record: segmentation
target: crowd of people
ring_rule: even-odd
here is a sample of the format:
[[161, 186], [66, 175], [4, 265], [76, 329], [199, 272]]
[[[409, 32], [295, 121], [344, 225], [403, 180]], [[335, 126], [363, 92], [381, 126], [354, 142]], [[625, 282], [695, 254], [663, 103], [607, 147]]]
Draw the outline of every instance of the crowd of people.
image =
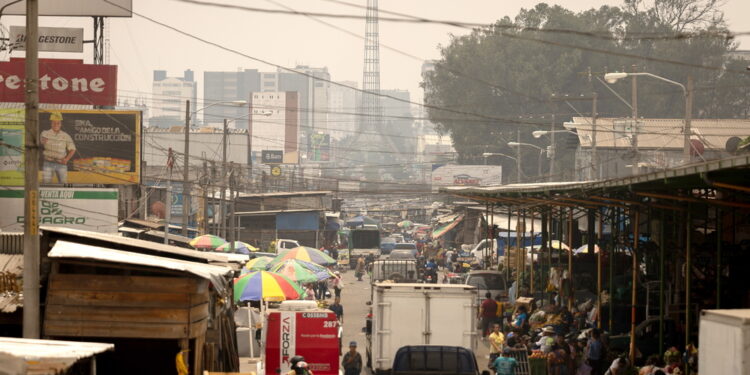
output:
[[498, 375], [515, 375], [519, 357], [525, 357], [532, 361], [543, 361], [548, 375], [669, 375], [685, 374], [687, 369], [691, 369], [691, 374], [697, 374], [697, 349], [689, 347], [685, 356], [674, 348], [670, 348], [662, 357], [654, 355], [648, 358], [643, 366], [637, 367], [630, 363], [626, 353], [613, 353], [609, 348], [606, 335], [598, 328], [588, 326], [578, 327], [579, 323], [565, 306], [556, 305], [554, 298], [550, 298], [550, 304], [540, 309], [553, 316], [554, 325], [539, 326], [531, 324], [530, 305], [517, 303], [513, 305], [498, 295], [494, 300], [489, 292], [480, 305], [477, 318], [483, 339], [490, 351], [488, 367]]

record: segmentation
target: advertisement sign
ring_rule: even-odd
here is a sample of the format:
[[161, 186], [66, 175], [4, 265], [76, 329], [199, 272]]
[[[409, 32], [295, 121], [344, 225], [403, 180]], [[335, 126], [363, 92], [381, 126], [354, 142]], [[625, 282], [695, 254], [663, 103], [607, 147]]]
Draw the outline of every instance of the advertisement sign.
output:
[[262, 163], [267, 164], [279, 164], [283, 163], [284, 152], [281, 150], [263, 150], [261, 157]]
[[502, 167], [494, 165], [445, 165], [437, 168], [432, 171], [432, 186], [481, 186], [500, 185], [502, 182]]
[[[57, 0], [39, 0], [38, 10], [40, 16], [91, 16], [114, 17], [132, 17], [132, 0], [67, 0], [63, 1]], [[25, 15], [26, 1], [6, 0], [0, 0], [0, 8], [4, 8], [3, 15]]]
[[[38, 27], [38, 45], [39, 51], [48, 52], [83, 52], [83, 28]], [[23, 26], [10, 26], [10, 34], [9, 41], [12, 50], [25, 50], [26, 38], [26, 28]]]
[[[118, 189], [72, 188], [41, 188], [39, 194], [39, 225], [57, 226], [106, 233], [118, 233]], [[6, 188], [0, 190], [0, 208], [0, 227], [4, 231], [23, 231], [24, 215], [24, 190], [20, 188]]]
[[331, 139], [329, 134], [319, 133], [311, 134], [309, 140], [308, 155], [308, 161], [315, 162], [326, 162], [330, 161]]
[[[79, 60], [39, 59], [39, 103], [70, 104], [112, 106], [116, 105], [117, 85], [117, 66], [84, 64]], [[24, 84], [25, 76], [25, 59], [19, 58], [11, 58], [8, 62], [0, 62], [0, 102], [25, 102]]]
[[266, 350], [265, 354], [266, 374], [285, 374], [291, 369], [290, 359], [297, 354], [303, 356], [308, 364], [310, 370], [317, 375], [339, 375], [339, 351], [338, 322], [334, 312], [326, 310], [316, 310], [312, 311], [275, 311], [270, 313], [268, 318], [266, 336]]
[[[39, 113], [41, 150], [40, 161], [40, 185], [58, 184], [138, 184], [140, 180], [140, 141], [141, 123], [140, 112], [132, 111], [83, 111], [61, 110], [59, 111], [43, 111]], [[0, 114], [0, 137], [5, 146], [0, 151], [0, 186], [23, 186], [24, 180], [23, 149], [24, 145], [23, 124], [23, 110], [2, 110]]]

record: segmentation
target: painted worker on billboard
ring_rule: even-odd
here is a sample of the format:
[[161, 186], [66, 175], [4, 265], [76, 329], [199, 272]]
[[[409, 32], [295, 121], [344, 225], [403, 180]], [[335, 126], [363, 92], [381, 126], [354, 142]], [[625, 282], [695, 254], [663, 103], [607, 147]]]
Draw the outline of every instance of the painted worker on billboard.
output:
[[58, 185], [67, 183], [67, 165], [76, 152], [76, 147], [71, 136], [62, 130], [62, 113], [53, 111], [50, 115], [50, 128], [41, 132], [41, 141], [43, 148], [43, 153], [42, 182], [48, 184], [54, 183], [54, 176], [56, 176]]

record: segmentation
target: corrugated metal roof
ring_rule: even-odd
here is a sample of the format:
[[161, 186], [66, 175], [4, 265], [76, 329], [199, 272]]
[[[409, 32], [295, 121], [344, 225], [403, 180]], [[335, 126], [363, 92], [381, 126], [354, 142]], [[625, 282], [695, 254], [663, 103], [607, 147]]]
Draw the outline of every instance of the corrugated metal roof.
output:
[[41, 226], [43, 231], [54, 232], [78, 237], [110, 242], [131, 247], [140, 248], [149, 251], [164, 253], [164, 257], [170, 254], [204, 260], [208, 262], [229, 263], [244, 263], [249, 260], [249, 256], [242, 254], [233, 254], [213, 252], [207, 252], [182, 248], [161, 243], [130, 238], [112, 234], [99, 233], [67, 228], [57, 227]]
[[114, 345], [106, 343], [80, 342], [49, 340], [42, 340], [0, 337], [0, 368], [11, 374], [54, 374], [61, 373], [81, 359], [88, 358], [100, 353], [114, 349]]
[[[728, 139], [734, 136], [744, 138], [750, 135], [750, 120], [744, 119], [692, 119], [691, 124], [692, 139], [699, 139], [704, 145], [706, 149], [723, 150]], [[639, 128], [638, 145], [639, 149], [683, 149], [684, 141], [683, 133], [684, 119], [638, 119], [641, 124]], [[596, 144], [598, 148], [632, 148], [631, 137], [619, 127], [614, 126], [617, 121], [630, 119], [604, 118], [597, 118], [597, 127]], [[563, 125], [570, 130], [575, 129], [578, 134], [581, 147], [590, 149], [592, 142], [592, 125], [591, 118], [581, 117], [574, 117], [572, 122], [568, 122]]]
[[235, 212], [235, 215], [240, 216], [260, 216], [273, 215], [281, 213], [293, 213], [316, 212], [325, 212], [325, 209], [290, 209], [286, 210], [275, 210], [259, 211], [255, 211]]
[[233, 272], [231, 268], [226, 267], [155, 256], [88, 245], [58, 240], [48, 254], [49, 258], [70, 259], [91, 259], [105, 262], [138, 265], [185, 272], [211, 281], [220, 293], [228, 283], [225, 277]]
[[23, 233], [9, 232], [2, 232], [0, 235], [0, 253], [5, 254], [23, 254]]
[[468, 198], [472, 195], [491, 195], [558, 192], [576, 190], [586, 190], [603, 188], [620, 187], [663, 180], [667, 180], [692, 175], [739, 167], [750, 167], [750, 155], [745, 154], [732, 157], [685, 165], [680, 167], [638, 175], [599, 181], [581, 181], [515, 184], [486, 187], [444, 187], [439, 190], [443, 193], [458, 194]]

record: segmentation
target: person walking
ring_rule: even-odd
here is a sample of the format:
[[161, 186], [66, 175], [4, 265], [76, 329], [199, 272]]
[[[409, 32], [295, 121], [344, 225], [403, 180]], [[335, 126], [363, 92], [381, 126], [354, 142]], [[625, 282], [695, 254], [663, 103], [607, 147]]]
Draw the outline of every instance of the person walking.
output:
[[335, 277], [330, 278], [329, 281], [329, 289], [332, 289], [334, 292], [334, 297], [336, 298], [340, 298], [342, 289], [343, 289], [343, 281], [341, 278], [339, 270], [334, 272]]
[[597, 329], [593, 329], [591, 332], [591, 336], [587, 344], [585, 353], [586, 357], [586, 361], [591, 368], [592, 369], [591, 374], [594, 375], [602, 375], [602, 362], [604, 358], [604, 347], [601, 341], [600, 336], [600, 331]]
[[341, 363], [344, 370], [344, 375], [359, 375], [362, 369], [363, 365], [362, 357], [357, 351], [357, 341], [351, 341], [349, 345], [349, 351], [344, 355]]
[[502, 356], [498, 357], [495, 361], [492, 366], [495, 370], [497, 375], [515, 375], [518, 362], [514, 358], [510, 357], [511, 352], [511, 348], [505, 348], [502, 353]]
[[330, 310], [334, 312], [340, 324], [343, 325], [344, 313], [343, 307], [340, 303], [340, 297], [336, 296], [333, 303], [327, 308]]
[[490, 345], [490, 356], [489, 365], [491, 368], [494, 362], [502, 353], [505, 340], [504, 334], [501, 332], [499, 323], [493, 324], [492, 333], [488, 336]]
[[358, 257], [355, 272], [355, 277], [356, 275], [358, 281], [362, 281], [362, 277], [365, 271], [365, 259], [362, 257]]
[[491, 297], [491, 293], [487, 292], [485, 295], [486, 298], [482, 302], [478, 316], [480, 319], [482, 332], [482, 336], [486, 337], [489, 333], [490, 324], [496, 319], [497, 304]]

